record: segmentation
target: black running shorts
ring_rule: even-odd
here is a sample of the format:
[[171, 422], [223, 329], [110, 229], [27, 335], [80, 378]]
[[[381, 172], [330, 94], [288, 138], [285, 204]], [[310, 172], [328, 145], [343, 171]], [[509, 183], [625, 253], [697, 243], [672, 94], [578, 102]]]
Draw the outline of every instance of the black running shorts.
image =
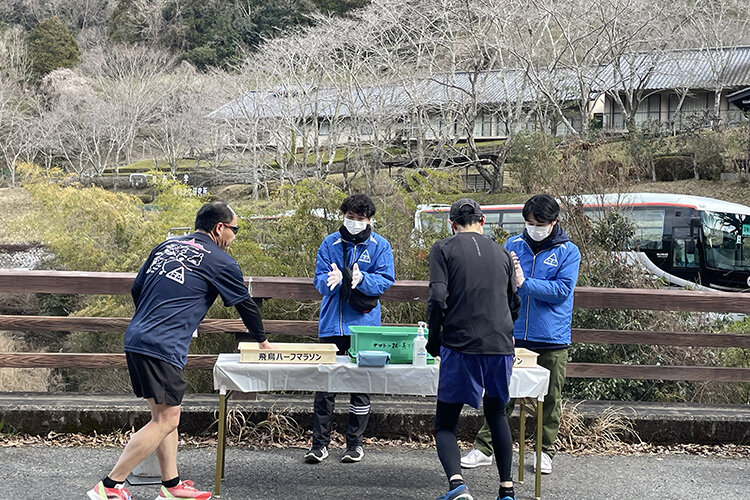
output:
[[142, 354], [131, 352], [126, 352], [126, 358], [132, 386], [136, 396], [147, 399], [153, 398], [156, 404], [165, 404], [169, 406], [180, 406], [186, 389], [187, 384], [184, 378], [182, 369], [162, 360]]

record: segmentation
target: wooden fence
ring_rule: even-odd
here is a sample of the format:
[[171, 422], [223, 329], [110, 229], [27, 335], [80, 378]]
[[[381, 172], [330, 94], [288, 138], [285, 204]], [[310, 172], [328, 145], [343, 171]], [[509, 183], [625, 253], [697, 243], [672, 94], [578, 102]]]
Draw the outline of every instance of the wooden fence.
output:
[[[750, 294], [739, 293], [578, 287], [575, 291], [575, 308], [630, 309], [750, 314]], [[14, 271], [0, 270], [0, 293], [64, 293], [118, 295], [129, 294], [135, 273], [103, 273], [44, 271]], [[750, 368], [702, 366], [661, 366], [585, 363], [568, 363], [567, 376], [572, 377], [750, 382]], [[690, 346], [750, 348], [750, 335], [585, 329], [573, 329], [572, 336], [573, 343]], [[0, 315], [0, 330], [123, 332], [130, 318], [33, 316]], [[126, 367], [124, 354], [84, 353], [34, 353], [0, 352], [0, 367], [95, 368]], [[313, 286], [311, 278], [252, 277], [247, 279], [253, 298], [277, 299], [319, 300], [320, 296]], [[387, 301], [426, 302], [428, 295], [428, 283], [421, 281], [397, 281], [382, 298]], [[267, 333], [300, 336], [314, 336], [317, 332], [317, 321], [264, 320]], [[243, 332], [245, 328], [241, 320], [205, 319], [198, 329], [201, 334]], [[190, 355], [187, 368], [211, 370], [217, 355]]]

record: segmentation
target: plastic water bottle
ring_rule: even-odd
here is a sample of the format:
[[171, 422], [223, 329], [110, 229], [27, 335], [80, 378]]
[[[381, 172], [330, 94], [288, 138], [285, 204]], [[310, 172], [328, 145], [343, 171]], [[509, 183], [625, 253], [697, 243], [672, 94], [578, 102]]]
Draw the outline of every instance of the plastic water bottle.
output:
[[427, 339], [425, 335], [425, 330], [428, 325], [424, 322], [418, 322], [418, 330], [413, 342], [413, 355], [412, 364], [416, 366], [426, 366], [427, 362], [427, 350], [426, 352]]

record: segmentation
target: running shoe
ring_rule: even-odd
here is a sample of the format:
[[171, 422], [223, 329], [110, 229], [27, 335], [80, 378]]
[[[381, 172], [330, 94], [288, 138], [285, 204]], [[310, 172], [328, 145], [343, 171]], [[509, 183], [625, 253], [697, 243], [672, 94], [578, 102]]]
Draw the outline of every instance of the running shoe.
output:
[[460, 464], [462, 468], [471, 469], [483, 466], [493, 465], [493, 455], [487, 456], [481, 451], [477, 449], [472, 449], [467, 455], [462, 458]]
[[449, 491], [443, 496], [437, 498], [436, 500], [473, 500], [473, 497], [469, 491], [468, 486], [463, 484], [454, 489]]
[[177, 499], [190, 500], [209, 500], [212, 496], [212, 492], [208, 491], [200, 491], [195, 488], [193, 481], [187, 480], [183, 480], [177, 485], [169, 489], [162, 484], [159, 496], [155, 500]]
[[105, 488], [101, 480], [96, 486], [87, 492], [87, 495], [90, 500], [132, 500], [131, 494], [124, 486], [124, 484], [119, 484], [113, 488]]
[[307, 463], [320, 463], [328, 457], [328, 452], [327, 447], [323, 446], [324, 447], [311, 447], [305, 455], [304, 458]]
[[364, 456], [363, 447], [361, 446], [354, 447], [347, 447], [347, 449], [343, 456], [342, 455], [341, 461], [345, 463], [349, 463], [360, 462]]

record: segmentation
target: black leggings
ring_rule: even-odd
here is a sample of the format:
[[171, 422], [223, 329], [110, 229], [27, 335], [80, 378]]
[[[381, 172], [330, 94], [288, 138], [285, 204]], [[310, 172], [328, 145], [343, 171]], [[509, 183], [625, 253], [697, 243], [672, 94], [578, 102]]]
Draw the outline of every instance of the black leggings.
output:
[[[460, 452], [457, 442], [456, 430], [463, 403], [447, 403], [438, 400], [436, 412], [435, 435], [438, 456], [448, 478], [461, 474], [460, 461]], [[484, 397], [483, 402], [484, 415], [490, 426], [497, 467], [501, 482], [512, 481], [512, 439], [509, 426], [505, 412], [505, 405], [501, 403], [499, 398]]]

